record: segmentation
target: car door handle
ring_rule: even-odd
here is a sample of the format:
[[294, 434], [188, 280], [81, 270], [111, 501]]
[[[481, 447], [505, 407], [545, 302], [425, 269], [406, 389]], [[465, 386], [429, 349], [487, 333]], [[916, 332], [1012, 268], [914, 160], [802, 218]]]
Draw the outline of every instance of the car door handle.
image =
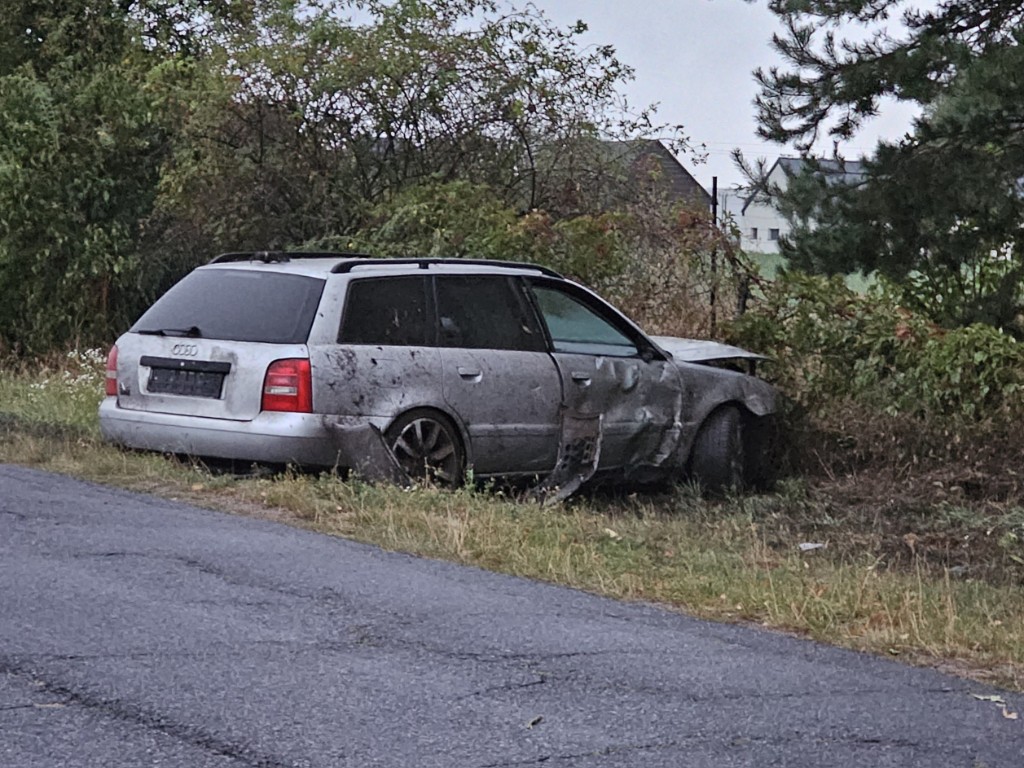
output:
[[585, 386], [590, 384], [592, 380], [591, 376], [587, 373], [583, 372], [572, 372], [570, 375], [572, 380], [578, 384]]
[[481, 370], [458, 366], [457, 371], [461, 378], [471, 380], [479, 380], [482, 376]]

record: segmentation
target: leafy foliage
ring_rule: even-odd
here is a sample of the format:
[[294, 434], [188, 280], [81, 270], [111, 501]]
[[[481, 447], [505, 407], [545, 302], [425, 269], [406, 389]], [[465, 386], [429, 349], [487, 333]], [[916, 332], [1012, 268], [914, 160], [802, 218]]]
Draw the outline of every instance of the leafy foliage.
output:
[[632, 74], [609, 47], [585, 47], [578, 41], [586, 26], [560, 30], [533, 9], [502, 14], [491, 0], [360, 2], [338, 1], [301, 13], [265, 13], [254, 27], [226, 36], [212, 55], [206, 81], [197, 85], [197, 108], [188, 113], [162, 202], [218, 244], [238, 248], [276, 246], [355, 232], [376, 207], [409, 186], [463, 181], [492, 188], [505, 204], [519, 211], [542, 208], [556, 213], [602, 160], [594, 138], [641, 135], [656, 130], [647, 111], [633, 115], [617, 90]]
[[367, 214], [363, 228], [348, 235], [333, 235], [307, 243], [306, 248], [370, 253], [383, 257], [418, 256], [469, 257], [500, 259], [517, 258], [516, 236], [517, 218], [514, 211], [503, 203], [491, 187], [466, 181], [427, 183], [407, 188], [375, 206]]
[[549, 266], [591, 284], [597, 284], [622, 271], [624, 263], [617, 236], [617, 223], [627, 217], [622, 212], [554, 219], [545, 212], [536, 211], [520, 216], [501, 199], [492, 187], [457, 181], [410, 187], [374, 208], [364, 228], [353, 237], [341, 239], [342, 243], [383, 256], [426, 255], [528, 261]]
[[36, 36], [10, 49], [0, 76], [0, 343], [38, 350], [78, 335], [93, 336], [104, 331], [123, 293], [131, 289], [138, 262], [135, 249], [140, 221], [152, 208], [165, 134], [147, 78], [153, 62], [129, 21], [96, 4], [75, 23], [70, 14], [75, 9], [23, 18], [45, 4], [5, 6], [4, 14], [21, 13], [21, 23]]
[[[773, 67], [754, 72], [762, 90], [756, 101], [760, 134], [769, 140], [800, 142], [801, 147], [808, 150], [824, 130], [835, 139], [849, 139], [864, 122], [877, 114], [882, 99], [887, 97], [929, 105], [943, 97], [972, 66], [1015, 45], [1017, 34], [1024, 21], [1024, 5], [1018, 0], [984, 0], [968, 3], [951, 0], [939, 0], [928, 8], [899, 0], [770, 0], [769, 7], [785, 26], [785, 33], [773, 35], [773, 45], [791, 68]], [[838, 36], [839, 30], [859, 30], [856, 36]]]
[[177, 277], [219, 250], [282, 248], [305, 242], [362, 240], [394, 250], [405, 236], [405, 248], [509, 257], [530, 251], [530, 228], [543, 220], [559, 231], [566, 216], [577, 219], [556, 237], [550, 257], [599, 279], [618, 267], [581, 259], [586, 246], [604, 247], [606, 190], [622, 182], [623, 159], [607, 151], [609, 139], [676, 133], [678, 149], [686, 140], [671, 127], [654, 125], [650, 111], [633, 111], [618, 90], [632, 74], [609, 46], [584, 46], [585, 24], [557, 28], [534, 7], [506, 11], [493, 0], [257, 0], [161, 0], [69, 2], [14, 0], [0, 8], [0, 347], [38, 352], [69, 341], [107, 339]]
[[1019, 418], [1024, 412], [1024, 350], [1014, 338], [990, 325], [976, 324], [947, 331], [899, 304], [900, 293], [881, 283], [865, 295], [849, 290], [838, 277], [824, 279], [790, 271], [771, 287], [763, 301], [731, 326], [735, 339], [774, 358], [773, 371], [784, 391], [813, 412], [826, 412], [845, 400], [853, 400], [890, 413], [922, 417], [939, 422], [961, 419], [970, 422], [1001, 418]]

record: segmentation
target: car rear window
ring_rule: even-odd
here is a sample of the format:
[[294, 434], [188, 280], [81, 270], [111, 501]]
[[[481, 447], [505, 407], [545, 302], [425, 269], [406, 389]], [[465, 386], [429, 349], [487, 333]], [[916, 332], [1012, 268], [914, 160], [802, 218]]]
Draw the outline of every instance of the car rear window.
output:
[[428, 316], [426, 278], [415, 276], [360, 279], [351, 282], [348, 289], [343, 320], [338, 337], [339, 343], [391, 346], [425, 346], [433, 343], [433, 324]]
[[484, 276], [437, 276], [436, 281], [437, 306], [440, 324], [440, 345], [447, 347], [526, 351], [545, 351], [546, 341], [535, 314], [522, 293], [516, 289], [516, 284], [506, 277]]
[[250, 342], [290, 344], [306, 343], [325, 282], [318, 278], [300, 275], [232, 269], [203, 269], [192, 272], [175, 285], [144, 313], [130, 330], [139, 333], [165, 333], [169, 335], [193, 335], [208, 338]]

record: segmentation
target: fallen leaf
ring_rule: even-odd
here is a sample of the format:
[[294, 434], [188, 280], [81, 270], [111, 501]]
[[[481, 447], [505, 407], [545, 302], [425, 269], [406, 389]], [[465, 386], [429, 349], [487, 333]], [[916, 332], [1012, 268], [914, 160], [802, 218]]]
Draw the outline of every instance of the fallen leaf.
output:
[[621, 539], [621, 535], [612, 529], [608, 528], [604, 528], [604, 532], [608, 537], [614, 539], [612, 540], [617, 540]]
[[1011, 720], [1018, 720], [1019, 716], [1017, 712], [1010, 709], [1005, 700], [1001, 695], [995, 694], [991, 695], [971, 694], [976, 700], [993, 703], [1000, 707], [1002, 716], [1006, 719]]
[[1002, 696], [998, 695], [989, 695], [971, 694], [972, 697], [980, 701], [990, 702], [1002, 705], [1006, 703]]
[[543, 716], [536, 716], [529, 721], [526, 726], [528, 729], [532, 729], [535, 726], [539, 724], [543, 721]]

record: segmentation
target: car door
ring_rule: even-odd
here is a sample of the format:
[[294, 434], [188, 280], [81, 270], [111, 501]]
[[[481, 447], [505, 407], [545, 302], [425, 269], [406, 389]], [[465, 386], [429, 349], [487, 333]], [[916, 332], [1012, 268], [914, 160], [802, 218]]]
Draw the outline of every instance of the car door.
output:
[[557, 458], [562, 388], [559, 370], [547, 352], [545, 336], [521, 282], [505, 275], [455, 274], [434, 277], [444, 398], [463, 424], [470, 438], [472, 466], [477, 474], [502, 473], [540, 473], [552, 470]]
[[569, 413], [586, 417], [599, 415], [602, 419], [599, 469], [661, 464], [675, 446], [680, 426], [679, 419], [682, 391], [678, 370], [623, 317], [578, 286], [551, 280], [536, 279], [531, 281], [532, 294], [549, 336], [552, 354], [562, 380], [564, 406]]

